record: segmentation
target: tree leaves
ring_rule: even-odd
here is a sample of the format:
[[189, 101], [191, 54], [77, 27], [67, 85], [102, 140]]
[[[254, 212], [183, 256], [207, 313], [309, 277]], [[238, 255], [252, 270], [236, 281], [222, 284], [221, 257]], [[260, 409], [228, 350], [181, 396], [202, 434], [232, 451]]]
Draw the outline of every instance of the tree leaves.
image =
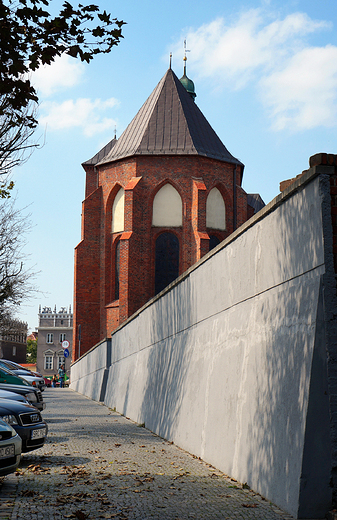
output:
[[[89, 63], [96, 54], [110, 52], [113, 46], [119, 43], [122, 37], [122, 26], [126, 23], [110, 16], [105, 10], [101, 13], [97, 5], [92, 4], [86, 5], [79, 4], [76, 10], [67, 0], [57, 16], [52, 17], [47, 9], [52, 0], [5, 0], [0, 3], [0, 29], [1, 33], [0, 52], [0, 96], [5, 96], [8, 101], [7, 107], [0, 106], [0, 116], [7, 116], [10, 112], [14, 121], [13, 112], [19, 120], [20, 112], [32, 102], [38, 102], [37, 94], [27, 75], [30, 71], [36, 70], [40, 65], [52, 63], [56, 57], [64, 53]], [[30, 123], [31, 127], [36, 126], [37, 122], [33, 115]]]

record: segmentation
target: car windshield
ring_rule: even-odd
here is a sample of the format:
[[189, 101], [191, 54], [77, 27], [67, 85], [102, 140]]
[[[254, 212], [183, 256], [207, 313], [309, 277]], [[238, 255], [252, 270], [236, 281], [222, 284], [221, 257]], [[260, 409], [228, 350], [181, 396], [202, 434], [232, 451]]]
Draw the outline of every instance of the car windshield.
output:
[[31, 374], [31, 372], [30, 370], [15, 363], [5, 360], [0, 360], [0, 364], [1, 368], [2, 366], [12, 371], [15, 371], [15, 373], [22, 372], [22, 374], [27, 373], [27, 374]]
[[3, 366], [1, 366], [0, 371], [6, 374], [15, 375], [12, 371], [8, 369]]
[[14, 369], [14, 365], [12, 365], [8, 363], [1, 360], [0, 359], [0, 363], [1, 367], [3, 367], [7, 369], [12, 370]]

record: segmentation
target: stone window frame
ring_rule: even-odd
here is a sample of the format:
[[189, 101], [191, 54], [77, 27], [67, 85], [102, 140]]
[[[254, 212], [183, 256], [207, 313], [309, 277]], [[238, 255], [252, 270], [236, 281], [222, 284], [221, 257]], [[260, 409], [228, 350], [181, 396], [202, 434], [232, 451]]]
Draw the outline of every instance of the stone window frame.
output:
[[[54, 362], [54, 353], [52, 350], [48, 350], [43, 352], [44, 358], [44, 370], [53, 370]], [[51, 360], [51, 367], [48, 367], [47, 364], [47, 358], [50, 358]]]

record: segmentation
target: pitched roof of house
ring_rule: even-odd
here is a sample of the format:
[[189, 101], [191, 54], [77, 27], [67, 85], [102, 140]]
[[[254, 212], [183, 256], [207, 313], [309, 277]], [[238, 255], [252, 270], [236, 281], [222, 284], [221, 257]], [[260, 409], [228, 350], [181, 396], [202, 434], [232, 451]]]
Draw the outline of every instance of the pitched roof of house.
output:
[[112, 142], [110, 143], [90, 160], [83, 164], [104, 164], [136, 155], [199, 155], [243, 166], [239, 160], [233, 157], [221, 141], [191, 97], [173, 71], [169, 69], [118, 140], [112, 145], [110, 150], [105, 150]]
[[263, 200], [259, 194], [247, 194], [247, 202], [254, 210], [254, 214], [261, 210], [265, 205], [264, 201]]

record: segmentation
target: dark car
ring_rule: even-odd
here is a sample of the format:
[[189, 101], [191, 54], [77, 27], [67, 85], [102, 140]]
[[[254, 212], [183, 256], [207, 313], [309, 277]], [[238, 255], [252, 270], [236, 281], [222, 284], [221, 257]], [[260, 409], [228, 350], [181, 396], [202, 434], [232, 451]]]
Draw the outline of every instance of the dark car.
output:
[[44, 379], [41, 374], [34, 373], [28, 369], [25, 368], [13, 362], [1, 359], [0, 362], [0, 367], [10, 370], [13, 374], [25, 379], [31, 386], [38, 387], [42, 391], [44, 391], [46, 385]]
[[0, 389], [0, 399], [8, 399], [18, 401], [26, 404], [30, 404], [27, 400], [24, 395], [20, 395], [20, 394], [5, 390]]
[[43, 446], [47, 435], [48, 429], [47, 423], [42, 419], [41, 415], [37, 409], [30, 405], [14, 401], [4, 399], [0, 399], [0, 418], [12, 427], [20, 435], [22, 442], [22, 452], [28, 452], [39, 448]]
[[0, 367], [0, 389], [9, 391], [24, 395], [27, 400], [31, 404], [37, 408], [41, 411], [45, 408], [41, 391], [33, 387], [23, 379], [17, 376], [16, 376], [6, 369]]
[[1, 477], [13, 472], [16, 470], [19, 464], [21, 456], [22, 442], [20, 437], [14, 429], [7, 423], [0, 419], [0, 475]]
[[40, 411], [44, 410], [46, 405], [43, 400], [42, 393], [38, 390], [30, 386], [31, 385], [25, 386], [18, 385], [4, 384], [0, 383], [0, 390], [5, 390], [19, 394], [25, 397], [29, 404], [35, 407]]

